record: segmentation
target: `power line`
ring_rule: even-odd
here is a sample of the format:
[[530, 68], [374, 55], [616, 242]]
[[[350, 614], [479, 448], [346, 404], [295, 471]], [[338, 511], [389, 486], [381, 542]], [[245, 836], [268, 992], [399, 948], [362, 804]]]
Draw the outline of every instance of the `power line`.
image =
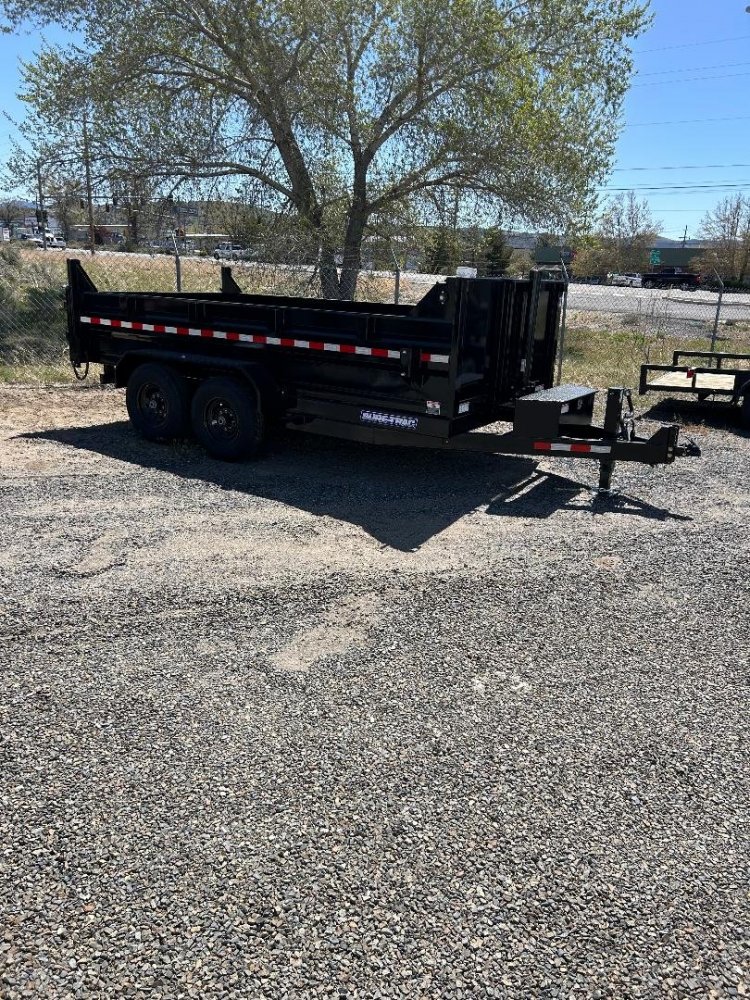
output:
[[689, 66], [657, 71], [653, 71], [646, 73], [638, 72], [634, 74], [640, 77], [647, 76], [662, 75], [685, 72], [700, 72], [709, 71], [717, 69], [726, 69], [742, 67], [750, 65], [750, 62], [742, 62], [733, 64], [716, 64], [708, 66]]
[[715, 118], [684, 120], [659, 121], [639, 123], [628, 123], [624, 124], [624, 128], [677, 125], [713, 123], [718, 122], [739, 121], [750, 120], [750, 115], [744, 116], [734, 116]]
[[725, 190], [744, 190], [750, 187], [750, 180], [746, 181], [730, 182], [723, 184], [701, 184], [679, 185], [638, 185], [627, 187], [601, 187], [600, 190], [623, 192], [632, 191], [649, 191], [653, 192], [660, 191], [673, 192], [707, 190], [712, 190], [716, 191]]
[[710, 76], [679, 78], [672, 80], [655, 81], [647, 83], [637, 84], [632, 85], [633, 88], [642, 87], [646, 86], [651, 87], [662, 85], [672, 85], [688, 82], [720, 80], [730, 78], [744, 77], [750, 75], [750, 72], [741, 72], [743, 73], [726, 74]]
[[690, 47], [695, 47], [744, 40], [750, 38], [750, 34], [743, 36], [735, 36], [731, 38], [726, 38], [711, 40], [705, 40], [689, 43], [646, 49], [638, 49], [634, 50], [634, 54], [642, 54], [680, 49]]
[[737, 163], [734, 164], [682, 165], [654, 166], [641, 166], [613, 168], [613, 172], [650, 171], [693, 170], [728, 169], [738, 168], [739, 169], [750, 168], [750, 164]]

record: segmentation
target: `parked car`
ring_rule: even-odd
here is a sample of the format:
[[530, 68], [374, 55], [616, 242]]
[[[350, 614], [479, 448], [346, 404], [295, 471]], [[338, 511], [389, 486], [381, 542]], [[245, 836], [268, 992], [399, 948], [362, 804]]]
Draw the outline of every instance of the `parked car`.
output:
[[49, 249], [66, 249], [67, 245], [65, 240], [62, 236], [49, 233], [47, 233], [45, 239], [41, 235], [37, 235], [31, 238], [29, 242], [38, 247], [43, 248], [46, 240], [46, 247]]
[[174, 253], [174, 240], [171, 238], [149, 240], [145, 245], [146, 250], [151, 253], [164, 253], [162, 254]]
[[700, 287], [701, 281], [700, 275], [673, 267], [666, 267], [657, 272], [643, 273], [642, 278], [643, 288], [678, 288], [684, 291], [696, 290]]
[[608, 275], [608, 284], [619, 286], [632, 287], [642, 287], [642, 279], [640, 274], [636, 273], [613, 273]]
[[236, 261], [249, 259], [251, 254], [250, 250], [242, 245], [235, 243], [225, 242], [219, 244], [216, 248], [213, 255], [216, 260], [231, 260]]

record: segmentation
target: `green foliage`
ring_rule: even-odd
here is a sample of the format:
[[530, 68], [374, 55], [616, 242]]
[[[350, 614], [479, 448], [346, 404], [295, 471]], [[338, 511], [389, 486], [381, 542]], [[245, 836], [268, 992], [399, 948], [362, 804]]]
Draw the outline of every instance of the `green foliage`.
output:
[[461, 244], [456, 232], [448, 227], [442, 226], [434, 230], [428, 237], [425, 250], [423, 269], [427, 274], [453, 274], [461, 260]]
[[525, 250], [513, 250], [510, 257], [507, 267], [507, 274], [512, 277], [523, 277], [527, 276], [534, 265], [533, 259], [530, 253]]
[[[238, 178], [252, 180], [306, 223], [322, 250], [323, 278], [328, 294], [353, 295], [362, 243], [370, 219], [437, 191], [461, 189], [533, 224], [561, 228], [584, 211], [613, 154], [619, 113], [632, 71], [629, 43], [647, 24], [646, 4], [633, 0], [498, 0], [477, 3], [464, 0], [311, 0], [304, 5], [292, 0], [203, 0], [196, 6], [177, 0], [71, 0], [0, 0], [10, 21], [60, 22], [84, 32], [87, 51], [62, 54], [48, 50], [27, 72], [27, 99], [53, 135], [74, 127], [90, 112], [93, 155], [108, 160], [111, 168], [154, 178]], [[335, 254], [343, 248], [345, 265], [339, 278], [334, 267]]]
[[486, 232], [482, 248], [482, 263], [486, 274], [490, 276], [502, 275], [507, 271], [514, 250], [508, 243], [504, 234], [500, 229], [493, 227]]

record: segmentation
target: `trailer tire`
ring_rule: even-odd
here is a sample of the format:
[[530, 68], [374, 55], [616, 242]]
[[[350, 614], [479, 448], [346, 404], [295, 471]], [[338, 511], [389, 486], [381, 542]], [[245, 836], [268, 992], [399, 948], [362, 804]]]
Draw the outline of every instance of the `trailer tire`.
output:
[[192, 426], [195, 437], [206, 449], [212, 457], [227, 461], [237, 461], [255, 456], [264, 442], [265, 422], [259, 399], [249, 387], [230, 377], [215, 377], [207, 380], [200, 385], [194, 394], [191, 410]]
[[185, 381], [167, 366], [145, 362], [134, 369], [127, 381], [126, 404], [131, 423], [138, 434], [148, 440], [169, 440], [187, 435], [189, 427], [190, 399], [189, 389]]

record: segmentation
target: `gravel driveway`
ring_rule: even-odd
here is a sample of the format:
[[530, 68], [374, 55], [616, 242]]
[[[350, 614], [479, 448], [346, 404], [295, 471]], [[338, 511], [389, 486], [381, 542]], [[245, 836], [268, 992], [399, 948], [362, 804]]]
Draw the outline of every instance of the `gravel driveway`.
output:
[[750, 995], [748, 635], [750, 631], [750, 438], [726, 424], [694, 429], [705, 456], [659, 470], [619, 465], [614, 483], [627, 495], [594, 502], [595, 465], [380, 449], [289, 435], [256, 464], [229, 466], [209, 461], [193, 445], [153, 446], [134, 439], [116, 390], [0, 388], [0, 578], [0, 997], [91, 998], [525, 998], [718, 998]]

